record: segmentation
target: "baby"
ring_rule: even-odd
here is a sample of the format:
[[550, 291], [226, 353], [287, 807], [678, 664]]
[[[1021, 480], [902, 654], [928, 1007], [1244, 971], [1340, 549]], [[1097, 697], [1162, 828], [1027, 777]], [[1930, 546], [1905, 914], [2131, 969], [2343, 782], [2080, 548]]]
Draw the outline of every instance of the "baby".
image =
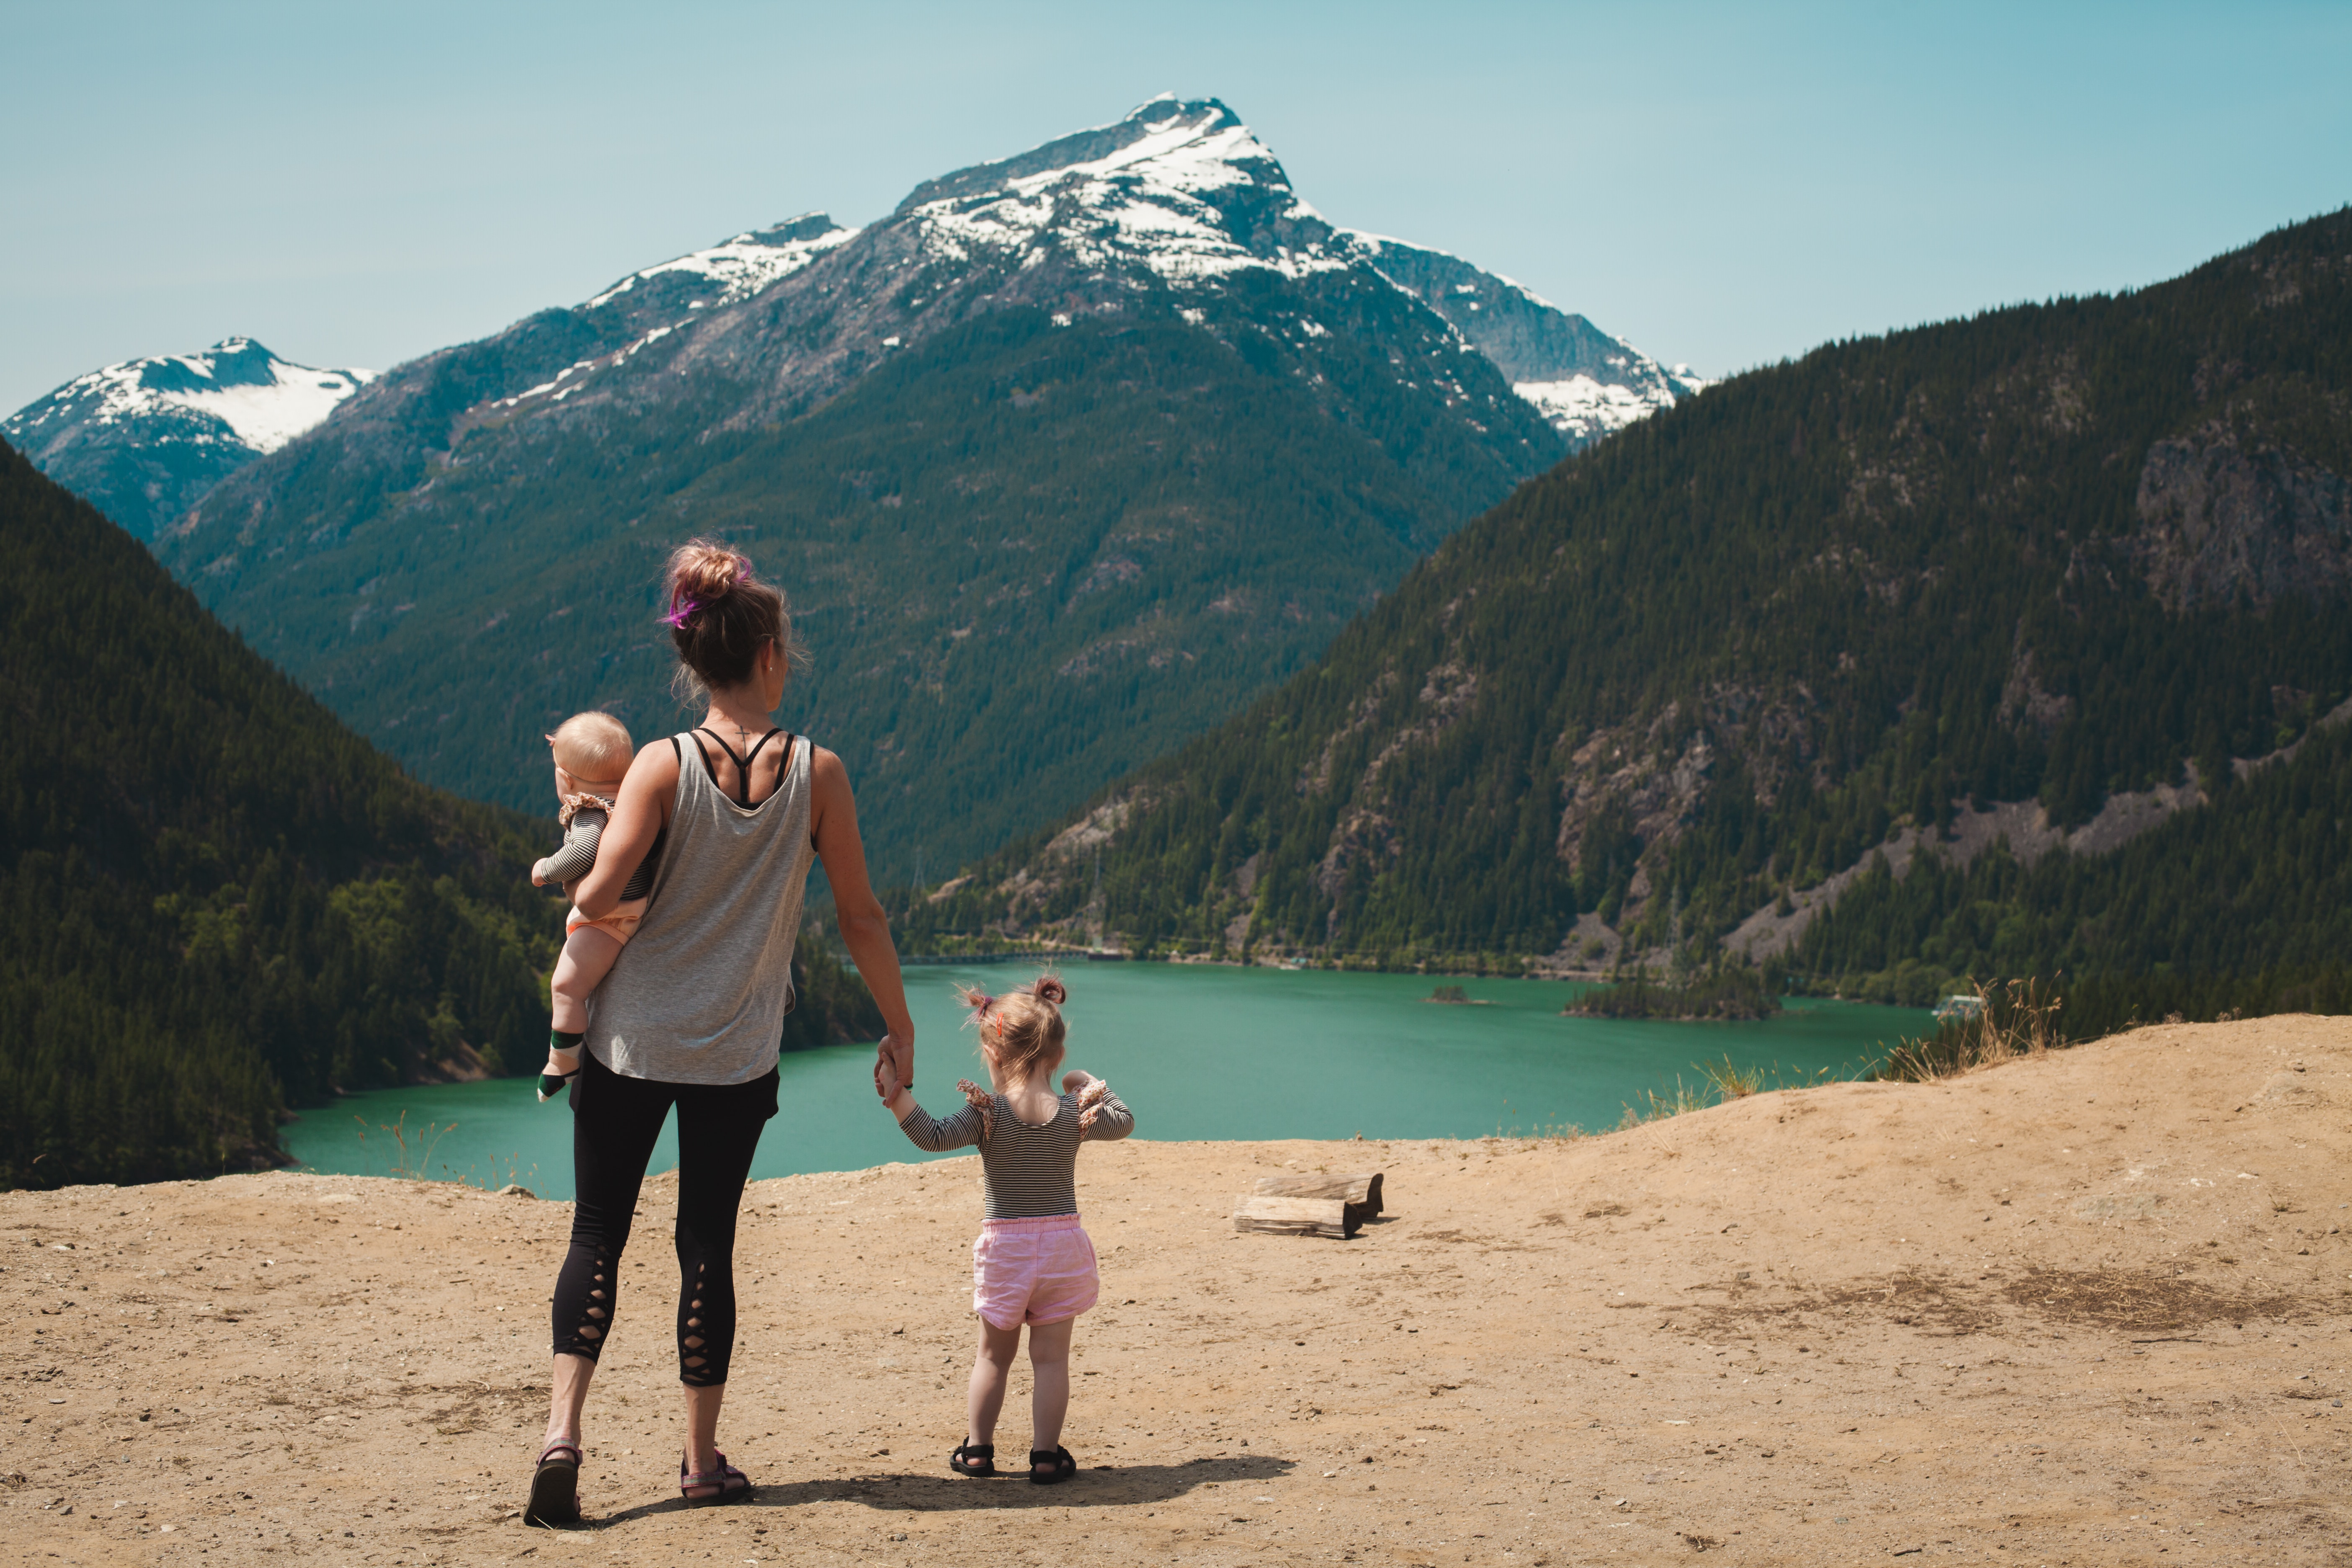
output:
[[1027, 1475], [1034, 1484], [1055, 1484], [1076, 1473], [1076, 1463], [1059, 1441], [1069, 1396], [1068, 1354], [1076, 1317], [1096, 1305], [1099, 1290], [1097, 1255], [1076, 1210], [1075, 1163], [1081, 1141], [1123, 1139], [1133, 1130], [1134, 1117], [1103, 1081], [1076, 1069], [1063, 1077], [1058, 1096], [1048, 1086], [1064, 1056], [1063, 983], [1048, 974], [1000, 998], [966, 991], [995, 1092], [963, 1082], [968, 1104], [945, 1121], [932, 1119], [897, 1079], [887, 1058], [877, 1068], [877, 1086], [909, 1141], [933, 1152], [977, 1144], [982, 1152], [986, 1218], [973, 1249], [974, 1310], [981, 1317], [979, 1347], [970, 1382], [968, 1436], [949, 1459], [951, 1470], [972, 1477], [995, 1476], [992, 1437], [1024, 1323], [1033, 1371], [1033, 1438]]
[[[533, 886], [572, 885], [594, 865], [600, 837], [635, 750], [625, 726], [607, 713], [589, 710], [568, 719], [549, 736], [565, 840], [563, 847], [532, 867]], [[567, 913], [565, 942], [553, 973], [550, 1057], [539, 1081], [539, 1098], [543, 1103], [580, 1072], [578, 1054], [588, 1022], [588, 998], [608, 973], [635, 930], [646, 905], [657, 855], [648, 854], [623, 891], [620, 903], [609, 916], [592, 921], [575, 907]]]

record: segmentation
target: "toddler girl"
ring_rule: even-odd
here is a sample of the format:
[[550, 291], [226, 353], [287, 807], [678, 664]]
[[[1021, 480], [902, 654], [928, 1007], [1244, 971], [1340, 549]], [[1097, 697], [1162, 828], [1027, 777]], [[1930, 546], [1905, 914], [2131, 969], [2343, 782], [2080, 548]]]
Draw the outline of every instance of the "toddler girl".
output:
[[[572, 716], [546, 738], [552, 751], [565, 843], [559, 851], [533, 865], [533, 886], [573, 884], [593, 866], [600, 837], [635, 752], [626, 727], [608, 713], [591, 711]], [[659, 852], [658, 843], [630, 879], [614, 913], [591, 921], [575, 907], [566, 916], [566, 939], [551, 979], [551, 1026], [549, 1060], [539, 1080], [539, 1098], [543, 1103], [580, 1072], [578, 1051], [588, 1025], [587, 999], [607, 974], [644, 914]]]
[[1134, 1117], [1103, 1081], [1075, 1069], [1063, 1077], [1059, 1095], [1049, 1085], [1064, 1056], [1063, 983], [1049, 974], [1001, 998], [965, 990], [995, 1092], [962, 1081], [968, 1105], [943, 1121], [928, 1115], [895, 1075], [887, 1058], [877, 1070], [877, 1088], [911, 1142], [933, 1152], [978, 1144], [982, 1152], [986, 1218], [974, 1246], [974, 1310], [982, 1319], [979, 1347], [969, 1385], [969, 1434], [949, 1460], [951, 1470], [969, 1476], [994, 1476], [992, 1436], [1024, 1323], [1027, 1324], [1034, 1384], [1030, 1480], [1053, 1485], [1076, 1473], [1076, 1463], [1059, 1442], [1069, 1394], [1068, 1352], [1076, 1317], [1096, 1304], [1099, 1286], [1096, 1253], [1077, 1215], [1074, 1173], [1080, 1142], [1125, 1138], [1134, 1128]]

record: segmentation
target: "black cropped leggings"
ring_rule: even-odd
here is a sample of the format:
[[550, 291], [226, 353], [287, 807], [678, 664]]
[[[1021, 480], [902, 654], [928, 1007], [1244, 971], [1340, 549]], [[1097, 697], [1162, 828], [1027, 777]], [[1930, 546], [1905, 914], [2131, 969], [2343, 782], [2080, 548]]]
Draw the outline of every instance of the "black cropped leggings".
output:
[[712, 1086], [660, 1082], [618, 1076], [584, 1051], [571, 1099], [574, 1118], [575, 1208], [569, 1248], [556, 1281], [551, 1311], [553, 1352], [597, 1361], [612, 1323], [617, 1298], [618, 1272], [646, 1170], [665, 1119], [674, 1104], [678, 1118], [679, 1190], [674, 1241], [682, 1276], [676, 1320], [681, 1381], [691, 1387], [725, 1384], [737, 1330], [732, 1255], [741, 1194], [762, 1127], [777, 1111], [778, 1073], [740, 1085]]

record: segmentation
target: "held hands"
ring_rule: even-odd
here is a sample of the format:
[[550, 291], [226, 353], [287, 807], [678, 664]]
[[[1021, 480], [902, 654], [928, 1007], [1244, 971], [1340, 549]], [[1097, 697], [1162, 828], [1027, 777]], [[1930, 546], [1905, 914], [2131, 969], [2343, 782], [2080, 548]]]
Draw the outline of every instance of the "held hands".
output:
[[894, 1102], [907, 1087], [897, 1076], [893, 1064], [887, 1055], [878, 1055], [875, 1069], [875, 1079], [877, 1093], [887, 1106]]
[[886, 1068], [900, 1090], [911, 1085], [912, 1077], [912, 1038], [902, 1039], [895, 1033], [886, 1033], [878, 1044], [875, 1077], [877, 1094], [887, 1101], [894, 1098], [898, 1089], [884, 1088]]

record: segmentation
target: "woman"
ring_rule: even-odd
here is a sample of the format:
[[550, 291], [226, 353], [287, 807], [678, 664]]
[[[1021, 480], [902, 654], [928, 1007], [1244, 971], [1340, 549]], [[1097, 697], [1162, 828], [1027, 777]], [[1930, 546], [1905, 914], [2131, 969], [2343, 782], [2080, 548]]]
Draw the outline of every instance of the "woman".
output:
[[676, 1246], [682, 1274], [676, 1327], [688, 1424], [678, 1485], [690, 1505], [743, 1499], [751, 1483], [716, 1449], [716, 1431], [736, 1329], [731, 1259], [740, 1200], [761, 1127], [777, 1111], [777, 1058], [811, 850], [824, 861], [842, 935], [885, 1016], [882, 1053], [904, 1082], [911, 1068], [913, 1031], [886, 918], [869, 886], [850, 784], [837, 757], [770, 723], [789, 672], [792, 632], [782, 595], [753, 578], [748, 560], [718, 544], [695, 540], [671, 556], [667, 583], [681, 681], [708, 693], [708, 715], [696, 730], [640, 751], [625, 775], [594, 865], [573, 889], [574, 903], [589, 920], [607, 915], [648, 853], [656, 857], [648, 906], [625, 956], [597, 990], [571, 1099], [574, 1113], [576, 1214], [553, 1298], [553, 1388], [549, 1425], [525, 1519], [551, 1525], [576, 1521], [581, 1411], [617, 1304], [618, 1267], [647, 1163], [667, 1112], [677, 1109], [680, 1158]]

